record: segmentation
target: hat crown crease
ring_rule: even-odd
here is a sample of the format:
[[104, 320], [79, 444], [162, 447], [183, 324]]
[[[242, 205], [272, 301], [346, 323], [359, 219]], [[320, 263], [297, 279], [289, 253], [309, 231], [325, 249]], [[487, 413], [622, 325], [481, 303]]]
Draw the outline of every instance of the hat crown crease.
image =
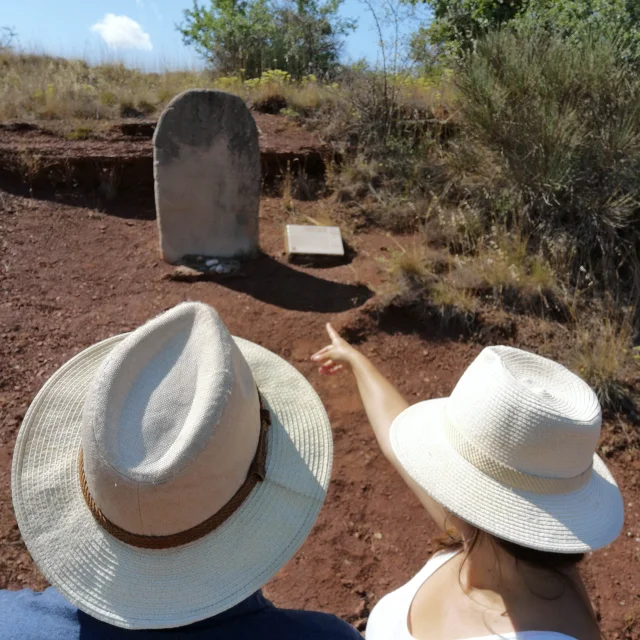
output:
[[83, 416], [82, 435], [85, 475], [88, 487], [98, 507], [110, 521], [128, 532], [144, 535], [170, 535], [196, 526], [222, 508], [245, 480], [258, 443], [260, 420], [258, 393], [249, 367], [215, 310], [201, 303], [184, 303], [142, 326], [124, 339], [111, 353], [102, 366], [87, 397]]
[[590, 469], [600, 434], [601, 416], [600, 405], [594, 392], [586, 383], [560, 365], [542, 357], [509, 347], [489, 347], [484, 349], [462, 376], [446, 403], [446, 417], [452, 428], [486, 459], [524, 474], [546, 478], [568, 479], [577, 477]]

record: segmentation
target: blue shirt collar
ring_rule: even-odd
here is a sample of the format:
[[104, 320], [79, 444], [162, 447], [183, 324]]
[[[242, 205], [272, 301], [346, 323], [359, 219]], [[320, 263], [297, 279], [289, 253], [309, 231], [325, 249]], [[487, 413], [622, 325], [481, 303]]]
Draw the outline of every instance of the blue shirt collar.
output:
[[227, 622], [232, 618], [249, 615], [268, 608], [274, 608], [273, 604], [263, 596], [262, 591], [260, 589], [250, 596], [236, 605], [212, 617], [191, 624], [181, 629], [185, 630], [212, 627], [223, 622]]

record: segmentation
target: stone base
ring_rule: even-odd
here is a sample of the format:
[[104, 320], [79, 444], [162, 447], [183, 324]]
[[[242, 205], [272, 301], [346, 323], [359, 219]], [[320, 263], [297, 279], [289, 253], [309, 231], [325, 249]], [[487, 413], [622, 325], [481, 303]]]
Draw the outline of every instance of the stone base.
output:
[[243, 275], [243, 265], [239, 260], [223, 258], [215, 258], [207, 256], [195, 255], [189, 255], [182, 258], [177, 264], [170, 277], [175, 280], [189, 281], [239, 276]]

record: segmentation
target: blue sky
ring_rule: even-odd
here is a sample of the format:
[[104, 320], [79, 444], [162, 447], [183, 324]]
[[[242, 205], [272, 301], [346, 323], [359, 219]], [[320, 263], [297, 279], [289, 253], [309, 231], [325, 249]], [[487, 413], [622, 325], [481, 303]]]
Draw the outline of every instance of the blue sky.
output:
[[[193, 50], [183, 45], [174, 24], [181, 21], [184, 9], [192, 6], [192, 0], [26, 0], [15, 2], [2, 0], [3, 7], [0, 16], [0, 26], [11, 26], [17, 33], [19, 46], [29, 51], [42, 52], [72, 57], [83, 57], [93, 61], [118, 60], [148, 69], [161, 70], [168, 67], [198, 66], [202, 63]], [[357, 60], [364, 57], [373, 62], [378, 55], [378, 40], [372, 19], [361, 0], [345, 0], [341, 12], [343, 16], [358, 19], [358, 29], [346, 40], [345, 59]], [[417, 19], [405, 19], [401, 20], [401, 30], [405, 35], [416, 27]]]

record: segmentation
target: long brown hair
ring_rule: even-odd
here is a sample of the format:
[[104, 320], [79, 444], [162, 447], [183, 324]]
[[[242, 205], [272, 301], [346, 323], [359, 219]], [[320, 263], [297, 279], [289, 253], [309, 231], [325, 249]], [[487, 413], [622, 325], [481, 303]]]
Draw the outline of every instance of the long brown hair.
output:
[[[545, 571], [554, 576], [566, 588], [572, 589], [579, 597], [595, 628], [603, 639], [605, 638], [588, 596], [581, 582], [574, 580], [570, 574], [570, 570], [578, 570], [578, 565], [586, 555], [582, 553], [558, 553], [538, 550], [522, 546], [498, 537], [466, 523], [471, 533], [464, 538], [456, 531], [447, 528], [446, 536], [438, 540], [438, 547], [442, 550], [461, 549], [463, 555], [460, 567], [460, 576], [465, 563], [482, 540], [488, 539], [495, 551], [499, 548], [514, 558], [517, 566], [524, 564], [532, 568]], [[530, 592], [537, 597], [550, 600], [556, 599], [562, 595], [551, 597], [538, 593], [529, 587]]]

